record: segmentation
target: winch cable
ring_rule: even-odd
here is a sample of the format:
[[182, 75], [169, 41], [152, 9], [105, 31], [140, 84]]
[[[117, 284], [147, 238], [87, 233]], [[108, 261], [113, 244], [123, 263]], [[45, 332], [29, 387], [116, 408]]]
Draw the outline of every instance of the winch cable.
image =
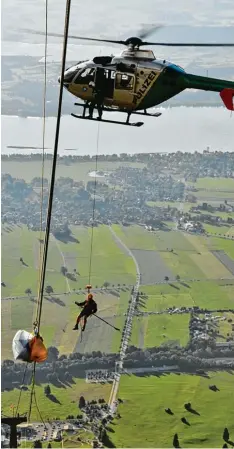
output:
[[[66, 59], [67, 47], [69, 25], [71, 4], [71, 0], [66, 0], [66, 11], [65, 16], [64, 35], [63, 46], [62, 63], [60, 81], [60, 87], [59, 96], [57, 117], [55, 137], [53, 159], [51, 176], [51, 180], [48, 204], [47, 219], [44, 243], [40, 282], [38, 298], [38, 304], [36, 320], [35, 324], [35, 334], [39, 336], [40, 329], [42, 309], [44, 289], [46, 272], [47, 261], [49, 240], [51, 224], [51, 220], [52, 212], [55, 181], [57, 161], [58, 149], [60, 127], [62, 107], [63, 93], [64, 76]], [[35, 395], [34, 391], [35, 387], [35, 381], [36, 363], [34, 362], [33, 372], [32, 377], [32, 384], [28, 417], [28, 421], [30, 420], [31, 414], [33, 396]]]
[[99, 146], [100, 126], [100, 121], [98, 124], [97, 138], [96, 145], [95, 165], [95, 176], [94, 185], [93, 202], [92, 217], [91, 236], [90, 247], [89, 266], [89, 285], [91, 281], [92, 261], [93, 250], [94, 230], [94, 223], [95, 215], [96, 201], [97, 181], [98, 158]]

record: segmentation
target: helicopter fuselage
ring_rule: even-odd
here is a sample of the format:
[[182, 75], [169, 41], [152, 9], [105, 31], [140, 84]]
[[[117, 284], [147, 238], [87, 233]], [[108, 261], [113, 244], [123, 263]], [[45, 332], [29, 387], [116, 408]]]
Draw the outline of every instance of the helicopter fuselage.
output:
[[97, 69], [100, 68], [104, 70], [103, 95], [103, 105], [117, 110], [119, 109], [129, 111], [145, 110], [158, 105], [180, 93], [187, 88], [216, 91], [219, 92], [226, 88], [234, 89], [234, 82], [187, 74], [184, 69], [175, 64], [169, 62], [165, 60], [157, 60], [151, 50], [135, 50], [127, 49], [118, 56], [103, 56], [94, 58], [93, 60], [83, 61], [67, 69], [64, 75], [64, 87], [72, 94], [85, 102], [91, 102], [95, 101], [95, 94], [93, 88], [93, 83], [95, 86], [95, 80]]

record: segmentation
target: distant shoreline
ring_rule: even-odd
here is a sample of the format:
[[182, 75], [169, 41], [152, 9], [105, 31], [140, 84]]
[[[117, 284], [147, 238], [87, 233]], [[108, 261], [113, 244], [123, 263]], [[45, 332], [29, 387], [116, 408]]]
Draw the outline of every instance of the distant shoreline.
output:
[[[202, 102], [191, 103], [193, 102], [183, 103], [161, 104], [150, 109], [162, 109], [160, 108], [166, 109], [183, 107], [190, 108], [196, 108], [196, 109], [205, 107], [208, 108], [224, 108], [223, 104], [219, 102], [216, 103]], [[22, 113], [22, 111], [15, 111], [14, 113], [11, 111], [4, 111], [4, 106], [2, 107], [1, 116], [17, 117], [22, 118], [43, 118], [43, 115], [38, 112], [33, 112], [31, 111], [27, 113]], [[48, 112], [46, 115], [46, 118], [56, 118], [57, 114]], [[68, 112], [66, 112], [61, 115], [64, 116], [68, 116], [71, 114]]]

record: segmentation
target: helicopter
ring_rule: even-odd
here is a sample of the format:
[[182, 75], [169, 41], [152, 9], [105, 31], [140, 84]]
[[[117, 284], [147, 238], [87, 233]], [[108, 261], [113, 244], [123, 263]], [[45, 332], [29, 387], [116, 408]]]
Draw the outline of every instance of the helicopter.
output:
[[[94, 42], [99, 42], [122, 45], [127, 47], [120, 55], [110, 56], [96, 56], [91, 60], [80, 61], [65, 70], [63, 80], [63, 87], [77, 98], [81, 99], [85, 103], [74, 103], [84, 109], [82, 115], [70, 114], [78, 119], [99, 120], [105, 122], [139, 127], [143, 125], [143, 122], [130, 123], [130, 116], [133, 114], [154, 117], [159, 117], [161, 112], [151, 113], [147, 110], [159, 105], [187, 89], [195, 89], [218, 92], [224, 104], [228, 110], [234, 111], [234, 82], [202, 76], [187, 73], [183, 68], [176, 64], [163, 60], [156, 59], [152, 50], [141, 49], [144, 46], [199, 47], [234, 47], [234, 43], [178, 43], [152, 42], [143, 40], [148, 33], [143, 33], [138, 37], [131, 37], [125, 40], [102, 39], [70, 35], [69, 38]], [[102, 119], [102, 111], [127, 113], [126, 122]], [[63, 34], [48, 33], [47, 36], [63, 37]], [[93, 110], [98, 109], [98, 118], [93, 118]], [[29, 30], [31, 33], [45, 35], [41, 32]], [[88, 107], [89, 115], [85, 115]], [[57, 82], [61, 82], [60, 76]]]

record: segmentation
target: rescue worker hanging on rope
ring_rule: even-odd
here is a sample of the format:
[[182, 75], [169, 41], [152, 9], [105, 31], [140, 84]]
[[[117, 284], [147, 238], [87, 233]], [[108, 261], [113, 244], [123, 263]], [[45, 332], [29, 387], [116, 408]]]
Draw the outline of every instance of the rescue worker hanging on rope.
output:
[[88, 317], [97, 312], [97, 305], [93, 298], [93, 297], [92, 293], [88, 293], [87, 298], [85, 301], [80, 303], [76, 302], [74, 303], [78, 306], [83, 307], [83, 308], [80, 314], [78, 315], [76, 323], [73, 329], [74, 330], [78, 330], [78, 326], [80, 322], [81, 318], [83, 318], [83, 324], [82, 331], [84, 331], [86, 326], [87, 320]]

